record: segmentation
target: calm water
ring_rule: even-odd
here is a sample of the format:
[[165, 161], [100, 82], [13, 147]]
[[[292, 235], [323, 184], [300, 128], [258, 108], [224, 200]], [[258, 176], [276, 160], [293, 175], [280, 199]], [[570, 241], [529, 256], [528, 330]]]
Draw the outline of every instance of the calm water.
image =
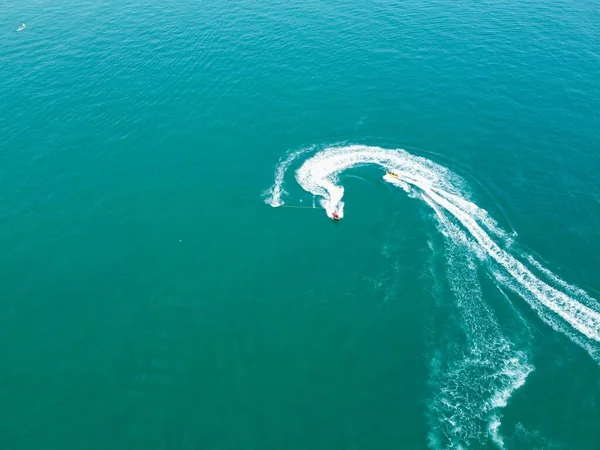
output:
[[[6, 2], [0, 17], [0, 245], [0, 449], [277, 449], [600, 448], [600, 205], [600, 9], [595, 1], [318, 1], [62, 1]], [[327, 180], [344, 187], [343, 221], [334, 225], [321, 207], [341, 209]], [[400, 179], [382, 179], [386, 167], [400, 171]]]

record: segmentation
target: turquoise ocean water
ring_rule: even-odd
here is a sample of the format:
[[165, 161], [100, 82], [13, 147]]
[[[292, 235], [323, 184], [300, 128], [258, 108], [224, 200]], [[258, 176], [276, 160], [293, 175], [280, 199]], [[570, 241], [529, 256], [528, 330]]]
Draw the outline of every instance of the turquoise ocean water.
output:
[[[0, 16], [0, 449], [419, 449], [423, 448], [600, 449], [600, 19], [598, 3], [590, 0], [485, 1], [252, 1], [33, 0], [3, 3]], [[345, 216], [337, 225], [326, 216], [335, 209]]]

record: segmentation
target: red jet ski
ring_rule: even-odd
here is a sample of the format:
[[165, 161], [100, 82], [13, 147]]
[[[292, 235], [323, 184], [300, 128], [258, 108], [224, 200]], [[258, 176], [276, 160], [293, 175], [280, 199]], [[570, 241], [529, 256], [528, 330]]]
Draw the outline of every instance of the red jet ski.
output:
[[335, 221], [339, 221], [341, 218], [337, 211], [334, 211], [332, 215], [332, 219]]

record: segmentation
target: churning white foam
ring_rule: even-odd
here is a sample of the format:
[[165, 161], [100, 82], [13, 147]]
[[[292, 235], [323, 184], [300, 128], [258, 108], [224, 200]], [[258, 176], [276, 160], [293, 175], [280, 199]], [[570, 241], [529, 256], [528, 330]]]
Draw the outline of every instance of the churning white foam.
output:
[[497, 416], [493, 416], [488, 428], [489, 434], [493, 442], [500, 448], [504, 448], [504, 440], [502, 436], [499, 431], [500, 424], [500, 420]]
[[[520, 350], [503, 334], [491, 311], [484, 303], [477, 273], [477, 261], [505, 297], [504, 290], [508, 289], [522, 297], [544, 322], [586, 350], [596, 362], [600, 363], [600, 304], [584, 291], [565, 282], [529, 255], [513, 248], [516, 233], [503, 231], [487, 212], [468, 198], [464, 180], [446, 168], [422, 157], [415, 156], [401, 149], [388, 149], [358, 145], [323, 148], [304, 160], [295, 173], [297, 184], [317, 198], [329, 217], [335, 212], [344, 217], [344, 187], [340, 185], [340, 174], [346, 170], [365, 165], [377, 165], [394, 174], [382, 176], [385, 181], [403, 190], [412, 198], [421, 200], [432, 209], [447, 246], [447, 265], [449, 286], [454, 296], [464, 341], [459, 347], [453, 344], [437, 350], [431, 360], [432, 382], [436, 388], [427, 410], [430, 424], [429, 444], [431, 448], [453, 447], [460, 448], [489, 439], [500, 448], [504, 448], [504, 439], [501, 433], [501, 413], [514, 391], [522, 386], [533, 369], [526, 351]], [[306, 152], [302, 150], [291, 154], [280, 162], [276, 169], [275, 180], [266, 202], [274, 207], [282, 205], [283, 182], [290, 166]]]
[[[503, 440], [500, 430], [501, 408], [505, 407], [511, 394], [522, 385], [533, 368], [525, 351], [516, 350], [513, 343], [503, 335], [492, 311], [484, 303], [478, 275], [468, 235], [439, 211], [436, 211], [440, 229], [446, 237], [447, 280], [456, 302], [459, 325], [460, 338], [446, 337], [432, 361], [432, 397], [428, 407], [428, 418], [431, 428], [429, 436], [431, 449], [468, 447], [485, 442], [488, 436], [498, 447], [503, 448]], [[446, 328], [454, 321], [446, 320]]]
[[277, 166], [275, 176], [275, 184], [265, 193], [266, 197], [265, 202], [274, 207], [282, 206], [285, 202], [280, 198], [285, 192], [283, 188], [284, 177], [286, 172], [292, 163], [301, 155], [311, 150], [311, 148], [304, 148], [291, 153], [285, 158], [280, 161]]
[[[387, 149], [357, 145], [324, 148], [303, 162], [296, 174], [296, 180], [304, 190], [320, 198], [320, 203], [330, 217], [335, 210], [342, 217], [344, 212], [344, 187], [339, 185], [339, 174], [353, 167], [372, 164], [393, 172], [396, 177], [386, 176], [385, 180], [407, 191], [414, 197], [419, 198], [432, 207], [438, 217], [442, 217], [458, 226], [467, 234], [470, 245], [479, 259], [484, 259], [490, 266], [490, 274], [501, 285], [521, 295], [540, 318], [554, 329], [563, 333], [587, 351], [600, 364], [600, 309], [598, 302], [580, 290], [570, 287], [545, 268], [543, 278], [534, 272], [540, 272], [539, 267], [528, 267], [503, 247], [504, 241], [498, 237], [509, 236], [489, 216], [487, 212], [466, 198], [463, 180], [446, 168], [422, 157], [415, 156], [401, 149]], [[291, 154], [278, 165], [274, 184], [267, 202], [275, 207], [282, 204], [281, 197], [283, 180], [287, 169], [294, 160], [305, 152], [301, 150]], [[498, 277], [493, 275], [502, 271], [508, 276]]]

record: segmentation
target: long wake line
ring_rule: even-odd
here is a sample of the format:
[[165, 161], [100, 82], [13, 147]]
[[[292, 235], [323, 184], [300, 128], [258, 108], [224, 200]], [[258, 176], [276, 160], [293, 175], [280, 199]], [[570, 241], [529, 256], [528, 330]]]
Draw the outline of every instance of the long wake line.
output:
[[447, 246], [447, 266], [449, 284], [458, 306], [466, 344], [459, 356], [454, 350], [444, 357], [444, 349], [437, 351], [431, 361], [432, 381], [436, 387], [427, 410], [432, 429], [428, 437], [431, 448], [470, 446], [469, 442], [489, 439], [500, 448], [504, 448], [504, 440], [499, 430], [501, 413], [512, 393], [524, 384], [528, 375], [533, 369], [526, 351], [516, 349], [514, 344], [504, 336], [490, 309], [485, 305], [478, 279], [470, 266], [478, 260], [500, 291], [509, 289], [524, 299], [543, 321], [586, 350], [596, 362], [600, 364], [600, 308], [598, 302], [582, 290], [565, 282], [529, 255], [511, 251], [512, 236], [502, 230], [486, 211], [468, 199], [468, 188], [463, 179], [446, 168], [427, 159], [410, 154], [406, 150], [353, 145], [318, 149], [311, 148], [300, 150], [290, 154], [277, 165], [274, 184], [268, 192], [266, 202], [274, 207], [286, 206], [281, 198], [285, 193], [283, 186], [287, 170], [300, 159], [305, 158], [295, 173], [296, 182], [315, 197], [330, 218], [335, 211], [342, 218], [344, 214], [344, 187], [340, 184], [339, 175], [346, 170], [363, 165], [377, 165], [395, 174], [382, 177], [385, 181], [404, 190], [413, 198], [420, 199], [432, 209]]
[[[353, 145], [322, 149], [304, 161], [296, 172], [296, 180], [303, 189], [320, 199], [320, 203], [330, 217], [335, 210], [343, 218], [344, 204], [343, 200], [344, 189], [339, 183], [338, 174], [353, 167], [372, 164], [394, 171], [397, 177], [383, 176], [386, 181], [403, 189], [432, 207], [440, 218], [454, 223], [467, 232], [476, 255], [491, 265], [489, 273], [498, 284], [520, 294], [543, 321], [555, 330], [564, 334], [588, 352], [596, 362], [600, 363], [600, 310], [598, 302], [579, 289], [566, 289], [567, 284], [537, 262], [530, 256], [525, 257], [532, 263], [532, 270], [501, 246], [503, 240], [494, 238], [508, 235], [489, 216], [485, 210], [465, 198], [463, 180], [446, 168], [422, 157], [415, 156], [401, 149], [384, 149], [377, 147]], [[283, 205], [282, 196], [285, 173], [293, 162], [310, 150], [306, 149], [291, 154], [277, 166], [275, 183], [266, 202], [275, 207]]]

